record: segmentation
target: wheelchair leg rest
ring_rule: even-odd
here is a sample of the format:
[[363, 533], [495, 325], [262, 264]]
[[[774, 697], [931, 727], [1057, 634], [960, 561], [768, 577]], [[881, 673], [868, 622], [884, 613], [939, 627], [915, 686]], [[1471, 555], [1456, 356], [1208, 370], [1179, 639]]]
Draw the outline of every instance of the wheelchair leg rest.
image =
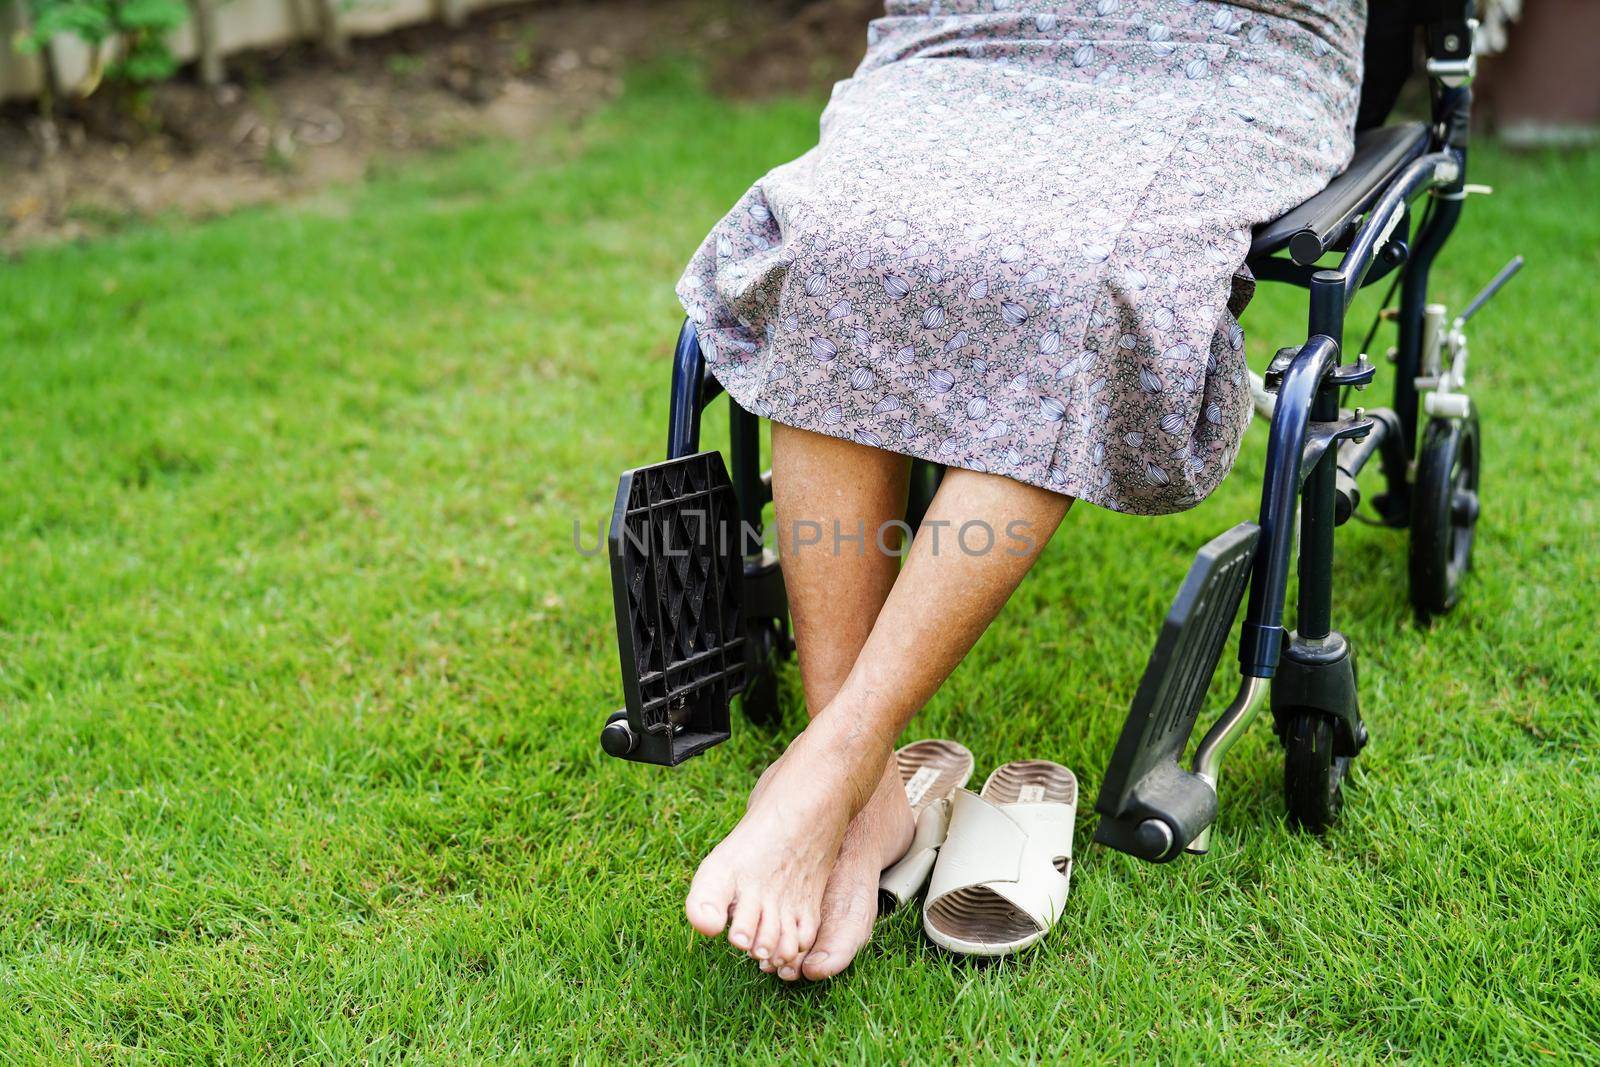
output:
[[1101, 817], [1095, 840], [1154, 863], [1178, 858], [1217, 816], [1214, 783], [1177, 765], [1189, 740], [1248, 582], [1260, 532], [1255, 523], [1243, 523], [1202, 547], [1169, 611], [1130, 710], [1095, 806]]
[[609, 718], [600, 738], [607, 754], [635, 761], [673, 766], [729, 738], [730, 699], [744, 689], [747, 679], [746, 625], [742, 615], [743, 581], [737, 501], [720, 453], [704, 452], [625, 472], [620, 481], [608, 537], [620, 664], [626, 707]]

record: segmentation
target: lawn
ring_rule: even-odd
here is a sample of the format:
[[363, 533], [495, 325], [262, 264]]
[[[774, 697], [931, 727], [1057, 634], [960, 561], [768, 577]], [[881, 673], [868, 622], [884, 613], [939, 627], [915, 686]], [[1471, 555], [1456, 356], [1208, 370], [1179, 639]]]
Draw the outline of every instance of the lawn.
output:
[[[1600, 516], [1594, 460], [1600, 416], [1600, 156], [1477, 154], [1474, 178], [1500, 190], [1477, 199], [1437, 271], [1437, 294], [1457, 307], [1515, 251], [1529, 267], [1474, 325], [1472, 380], [1488, 443], [1477, 566], [1459, 611], [1425, 631], [1406, 608], [1404, 534], [1353, 524], [1340, 531], [1337, 620], [1359, 649], [1371, 742], [1347, 788], [1346, 820], [1322, 841], [1284, 828], [1277, 743], [1262, 723], [1231, 759], [1214, 855], [1154, 868], [1090, 844], [1094, 793], [1162, 612], [1200, 542], [1254, 512], [1265, 433], [1254, 425], [1235, 475], [1199, 510], [1156, 521], [1079, 508], [1000, 620], [911, 731], [966, 741], [983, 772], [1009, 757], [1050, 757], [1076, 768], [1085, 791], [1070, 911], [1040, 950], [990, 967], [960, 963], [926, 945], [912, 911], [889, 918], [851, 972], [825, 987], [785, 988], [720, 943], [694, 939], [679, 910], [692, 867], [739, 815], [745, 791], [788, 736], [741, 725], [730, 743], [672, 772], [604, 758], [596, 735], [620, 697], [606, 561], [576, 551], [606, 514], [619, 470], [661, 458], [676, 272], [706, 229], [753, 178], [815, 138], [816, 100], [733, 106], [705, 96], [681, 67], [639, 73], [621, 101], [583, 125], [530, 145], [486, 144], [382, 172], [355, 188], [201, 224], [144, 225], [94, 244], [37, 251], [0, 266], [0, 1033], [0, 1061], [645, 1060], [845, 1061], [1594, 1062], [1600, 1059]], [[1303, 336], [1303, 295], [1266, 288], [1246, 318], [1253, 361]]]

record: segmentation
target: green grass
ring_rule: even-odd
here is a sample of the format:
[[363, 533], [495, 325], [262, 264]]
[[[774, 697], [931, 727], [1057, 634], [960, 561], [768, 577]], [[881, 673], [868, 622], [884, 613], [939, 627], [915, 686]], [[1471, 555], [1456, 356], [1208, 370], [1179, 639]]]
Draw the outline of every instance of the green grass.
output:
[[[1517, 250], [1530, 266], [1474, 326], [1473, 380], [1488, 440], [1477, 570], [1459, 612], [1428, 631], [1408, 617], [1403, 534], [1353, 524], [1340, 532], [1338, 620], [1362, 654], [1363, 707], [1375, 737], [1353, 775], [1344, 823], [1322, 841], [1283, 828], [1277, 744], [1260, 725], [1230, 761], [1215, 855], [1153, 868], [1088, 844], [1095, 817], [1085, 802], [1071, 909], [1042, 950], [990, 967], [966, 965], [928, 947], [911, 912], [890, 918], [848, 976], [820, 988], [783, 988], [720, 943], [692, 938], [679, 907], [693, 865], [738, 816], [746, 789], [784, 739], [747, 726], [715, 753], [672, 772], [602, 758], [596, 731], [620, 699], [605, 561], [573, 550], [574, 519], [591, 543], [621, 468], [660, 457], [677, 271], [702, 234], [753, 178], [814, 139], [816, 102], [737, 106], [711, 100], [671, 67], [636, 77], [626, 98], [594, 121], [532, 149], [490, 144], [409, 165], [333, 197], [197, 225], [146, 226], [93, 245], [40, 251], [0, 267], [0, 1053], [0, 1061], [549, 1060], [1370, 1062], [1377, 1060], [1594, 1062], [1600, 1033], [1600, 549], [1594, 457], [1600, 413], [1599, 156], [1478, 156], [1474, 176], [1501, 189], [1478, 199], [1438, 269], [1437, 294], [1457, 305]], [[911, 731], [964, 739], [987, 767], [1024, 754], [1068, 762], [1092, 799], [1159, 617], [1200, 542], [1254, 510], [1265, 430], [1254, 426], [1235, 476], [1196, 512], [1154, 521], [1078, 509], [1011, 606]], [[1247, 317], [1253, 359], [1302, 336], [1303, 295], [1268, 288]]]

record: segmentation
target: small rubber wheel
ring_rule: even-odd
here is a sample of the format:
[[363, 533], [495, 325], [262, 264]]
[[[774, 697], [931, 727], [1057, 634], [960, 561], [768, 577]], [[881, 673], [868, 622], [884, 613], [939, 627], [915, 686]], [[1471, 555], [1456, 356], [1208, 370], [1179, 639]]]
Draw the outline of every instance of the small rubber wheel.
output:
[[1328, 716], [1306, 711], [1291, 714], [1284, 735], [1285, 757], [1284, 785], [1289, 825], [1319, 836], [1337, 821], [1343, 805], [1342, 783], [1350, 763], [1350, 757], [1334, 755], [1334, 725]]
[[1481, 439], [1476, 413], [1463, 420], [1430, 419], [1418, 457], [1413, 491], [1410, 552], [1410, 597], [1419, 618], [1424, 621], [1451, 611], [1459, 601], [1463, 576], [1470, 570], [1475, 529], [1479, 513], [1478, 493], [1481, 463]]
[[741, 698], [741, 708], [748, 722], [760, 726], [776, 726], [782, 721], [782, 708], [779, 700], [777, 670], [779, 662], [787, 656], [791, 644], [782, 621], [775, 619], [752, 619], [747, 631], [746, 681]]

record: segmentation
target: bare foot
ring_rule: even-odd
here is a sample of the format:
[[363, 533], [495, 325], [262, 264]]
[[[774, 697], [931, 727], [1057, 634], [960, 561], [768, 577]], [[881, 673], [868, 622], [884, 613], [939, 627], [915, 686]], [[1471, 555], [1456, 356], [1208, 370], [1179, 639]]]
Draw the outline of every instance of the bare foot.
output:
[[849, 825], [825, 890], [821, 910], [821, 924], [814, 946], [797, 967], [777, 972], [788, 981], [803, 975], [812, 981], [830, 978], [845, 970], [870, 938], [878, 912], [878, 887], [881, 871], [901, 859], [913, 838], [914, 820], [899, 773], [891, 762], [873, 798]]
[[879, 766], [888, 754], [818, 716], [770, 768], [752, 794], [747, 812], [730, 834], [707, 856], [697, 871], [684, 906], [691, 925], [704, 936], [715, 936], [727, 928], [729, 941], [759, 961], [770, 961], [778, 968], [797, 966], [812, 946], [820, 920], [823, 892], [849, 822], [864, 804], [872, 779], [862, 788], [858, 768]]

